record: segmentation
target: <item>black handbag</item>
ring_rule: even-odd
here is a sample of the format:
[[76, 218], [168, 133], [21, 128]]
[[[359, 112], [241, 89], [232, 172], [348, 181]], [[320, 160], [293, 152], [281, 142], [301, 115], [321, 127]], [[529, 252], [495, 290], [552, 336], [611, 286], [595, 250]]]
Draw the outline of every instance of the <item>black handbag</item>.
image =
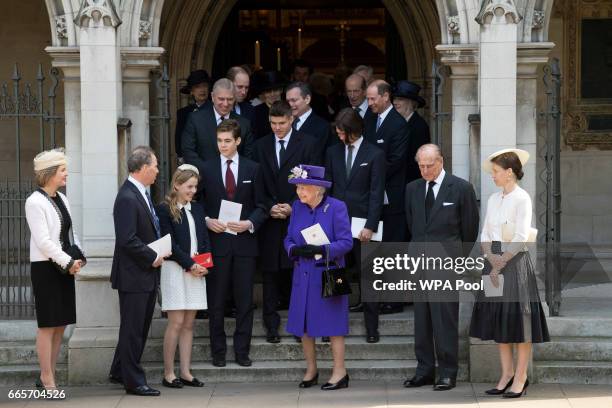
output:
[[342, 268], [334, 261], [331, 266], [336, 266], [330, 269], [329, 254], [329, 246], [325, 245], [326, 255], [325, 267], [322, 274], [322, 292], [321, 296], [324, 298], [346, 295], [350, 295], [352, 292], [350, 283], [347, 276], [346, 268]]

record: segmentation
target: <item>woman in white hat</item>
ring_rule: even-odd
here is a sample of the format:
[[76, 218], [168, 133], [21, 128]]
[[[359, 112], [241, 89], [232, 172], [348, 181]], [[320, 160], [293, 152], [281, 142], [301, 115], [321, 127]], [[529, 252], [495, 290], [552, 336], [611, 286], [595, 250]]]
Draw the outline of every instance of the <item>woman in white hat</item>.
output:
[[[532, 349], [532, 343], [550, 342], [545, 316], [540, 301], [532, 262], [530, 258], [526, 243], [531, 240], [532, 203], [529, 194], [516, 183], [523, 177], [523, 167], [529, 158], [528, 152], [520, 149], [504, 149], [491, 155], [483, 165], [484, 169], [492, 174], [493, 182], [503, 190], [491, 195], [488, 201], [486, 214], [481, 235], [482, 248], [487, 261], [482, 275], [486, 285], [490, 281], [493, 288], [503, 288], [501, 296], [489, 297], [482, 293], [474, 306], [469, 336], [486, 340], [493, 340], [498, 343], [502, 372], [496, 387], [485, 392], [490, 395], [502, 395], [506, 398], [517, 398], [522, 396], [528, 386], [527, 371]], [[513, 360], [513, 348], [516, 343], [517, 361], [515, 366]]]
[[[194, 165], [184, 164], [177, 168], [172, 178], [170, 191], [165, 200], [157, 209], [160, 223], [161, 235], [171, 234], [172, 240], [172, 254], [162, 266], [161, 271], [160, 284], [162, 303], [162, 310], [167, 312], [168, 322], [164, 337], [163, 353], [164, 361], [164, 374], [162, 385], [172, 388], [182, 388], [186, 386], [201, 387], [205, 384], [193, 376], [190, 371], [194, 320], [198, 310], [207, 309], [207, 298], [205, 277], [208, 273], [207, 268], [194, 261], [192, 257], [198, 254], [210, 253], [211, 249], [205, 218], [204, 208], [198, 203], [192, 201], [199, 183], [199, 171]], [[174, 363], [177, 344], [179, 349], [180, 361], [180, 371], [178, 379], [174, 371]]]
[[38, 388], [52, 389], [56, 388], [55, 368], [63, 336], [66, 326], [76, 322], [75, 288], [74, 277], [85, 264], [85, 259], [73, 228], [68, 200], [58, 189], [66, 186], [67, 175], [67, 160], [62, 148], [39, 153], [34, 159], [34, 172], [38, 188], [27, 199], [25, 205], [26, 217], [31, 234], [30, 245], [31, 278], [38, 328], [36, 339], [36, 346], [41, 372], [36, 384]]

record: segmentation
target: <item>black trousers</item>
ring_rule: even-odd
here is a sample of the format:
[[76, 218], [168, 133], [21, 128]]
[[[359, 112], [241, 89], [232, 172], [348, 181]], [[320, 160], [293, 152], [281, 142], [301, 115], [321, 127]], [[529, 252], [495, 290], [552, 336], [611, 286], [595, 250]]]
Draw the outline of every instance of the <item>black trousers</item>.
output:
[[371, 336], [378, 335], [379, 317], [379, 302], [364, 302], [361, 298], [362, 294], [361, 289], [361, 242], [357, 239], [353, 239], [353, 246], [349, 257], [352, 268], [358, 278], [357, 280], [359, 285], [360, 297], [363, 306], [364, 320], [367, 336]]
[[434, 378], [436, 363], [436, 355], [438, 360], [438, 376], [456, 379], [458, 368], [458, 334], [459, 302], [414, 302], [415, 333], [415, 351], [418, 363], [415, 374]]
[[139, 386], [147, 384], [145, 374], [140, 362], [148, 335], [156, 301], [157, 291], [141, 293], [135, 293], [119, 291], [120, 321], [119, 337], [109, 375], [122, 379], [126, 389], [133, 389]]
[[228, 290], [232, 291], [236, 306], [236, 327], [233, 335], [234, 351], [236, 357], [248, 357], [250, 348], [253, 324], [253, 281], [256, 265], [256, 257], [225, 256], [223, 257], [214, 257], [214, 266], [207, 277], [207, 287], [209, 318], [210, 337], [212, 357], [225, 358], [227, 349], [226, 338], [224, 327], [224, 314]]
[[280, 316], [277, 310], [282, 285], [287, 279], [291, 279], [292, 273], [292, 269], [281, 269], [279, 270], [263, 270], [263, 310], [262, 315], [265, 328], [270, 335], [278, 335], [280, 323]]

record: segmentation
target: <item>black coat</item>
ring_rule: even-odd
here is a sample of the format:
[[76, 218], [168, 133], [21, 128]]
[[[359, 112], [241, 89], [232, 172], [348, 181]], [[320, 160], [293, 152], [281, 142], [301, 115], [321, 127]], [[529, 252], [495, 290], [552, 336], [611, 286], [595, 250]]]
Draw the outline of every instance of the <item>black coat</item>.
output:
[[389, 204], [384, 207], [383, 212], [386, 214], [400, 214], [404, 212], [404, 198], [406, 170], [406, 154], [408, 143], [406, 120], [392, 107], [377, 132], [376, 125], [378, 115], [372, 113], [367, 115], [364, 121], [365, 129], [364, 136], [367, 141], [382, 149], [385, 153], [386, 163], [386, 175], [385, 190], [388, 198]]
[[[163, 235], [170, 234], [172, 238], [172, 254], [168, 259], [173, 260], [187, 270], [191, 268], [195, 262], [191, 259], [191, 238], [188, 219], [184, 207], [181, 211], [181, 219], [178, 223], [173, 219], [169, 209], [168, 204], [164, 202], [158, 206], [156, 210], [159, 218], [162, 237]], [[201, 254], [211, 252], [209, 237], [205, 222], [204, 208], [197, 202], [191, 202], [191, 211], [194, 221], [198, 245], [197, 252]]]
[[[313, 110], [304, 123], [300, 126], [299, 131], [310, 135], [314, 137], [316, 141], [318, 151], [319, 161], [323, 164], [325, 157], [325, 153], [327, 149], [334, 141], [332, 138], [330, 123], [318, 115]], [[335, 137], [336, 141], [337, 137]]]
[[[264, 201], [268, 214], [273, 205], [280, 203], [292, 204], [297, 198], [295, 185], [288, 183], [288, 179], [291, 169], [300, 164], [309, 164], [320, 165], [315, 139], [311, 136], [298, 131], [293, 130], [287, 147], [284, 160], [279, 167], [276, 154], [276, 140], [274, 134], [270, 134], [256, 142], [254, 149], [254, 158], [260, 163], [264, 184]], [[293, 264], [289, 260], [285, 251], [283, 241], [287, 233], [288, 219], [282, 220], [269, 217], [263, 225], [260, 234], [261, 253], [266, 255], [261, 257], [262, 267], [267, 270], [278, 270], [282, 268], [291, 268]]]
[[[204, 162], [210, 159], [219, 157], [219, 153], [217, 145], [217, 136], [216, 131], [217, 127], [216, 118], [212, 104], [206, 108], [190, 114], [188, 118], [182, 138], [182, 151], [185, 162], [194, 165], [199, 169], [201, 175]], [[251, 123], [246, 119], [231, 111], [230, 118], [238, 120], [241, 130], [241, 143], [239, 147], [239, 153], [250, 158], [252, 146]]]
[[[260, 170], [260, 166], [256, 163], [241, 155], [238, 162], [238, 176], [236, 182], [235, 198], [231, 201], [242, 204], [240, 220], [250, 220], [254, 227], [256, 233], [267, 218], [267, 212], [263, 202], [263, 181]], [[228, 200], [221, 170], [221, 159], [218, 155], [216, 158], [206, 161], [202, 169], [200, 182], [205, 215], [214, 219], [218, 218], [222, 200]], [[209, 232], [213, 256], [241, 256], [256, 257], [259, 253], [258, 249], [257, 234], [247, 231], [234, 235], [225, 232], [221, 233]]]
[[385, 157], [382, 150], [363, 140], [354, 159], [348, 180], [346, 176], [346, 165], [345, 152], [346, 148], [344, 144], [338, 144], [328, 149], [326, 156], [326, 176], [332, 181], [331, 196], [345, 202], [348, 208], [349, 217], [357, 217], [367, 219], [364, 227], [376, 232], [382, 214], [384, 194], [385, 166]]
[[157, 258], [157, 252], [146, 246], [157, 239], [153, 218], [148, 204], [136, 186], [127, 179], [120, 188], [114, 203], [113, 213], [115, 232], [115, 245], [110, 279], [112, 284], [112, 288], [124, 292], [132, 292], [141, 293], [154, 291], [159, 283], [159, 269], [152, 266]]
[[272, 132], [269, 119], [269, 110], [268, 106], [264, 103], [263, 103], [254, 107], [254, 112], [253, 135], [255, 141], [256, 141], [269, 134]]
[[407, 122], [408, 138], [407, 163], [406, 184], [417, 179], [421, 178], [420, 170], [419, 170], [418, 165], [415, 159], [416, 153], [420, 146], [424, 144], [430, 143], [430, 134], [429, 127], [426, 121], [415, 111]]
[[239, 116], [241, 116], [249, 120], [251, 124], [252, 132], [253, 132], [256, 127], [255, 122], [255, 107], [253, 107], [249, 101], [243, 101], [238, 104], [240, 107], [240, 112]]
[[175, 135], [175, 150], [177, 157], [182, 157], [182, 136], [189, 114], [209, 106], [211, 103], [208, 99], [199, 108], [195, 103], [191, 103], [184, 107], [177, 110], [176, 122]]

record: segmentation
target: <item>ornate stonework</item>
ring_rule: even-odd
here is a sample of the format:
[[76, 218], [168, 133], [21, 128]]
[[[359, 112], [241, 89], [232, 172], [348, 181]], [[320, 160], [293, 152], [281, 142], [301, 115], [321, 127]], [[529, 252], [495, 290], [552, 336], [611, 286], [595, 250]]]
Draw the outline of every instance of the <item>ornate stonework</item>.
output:
[[55, 25], [57, 37], [59, 39], [64, 39], [68, 38], [67, 33], [66, 16], [64, 15], [60, 15], [62, 16], [56, 16], [55, 19]]
[[113, 0], [82, 0], [79, 10], [73, 22], [78, 26], [83, 27], [87, 27], [110, 26], [115, 27], [119, 26], [122, 22], [116, 11]]
[[447, 24], [448, 32], [452, 35], [459, 34], [460, 30], [460, 26], [459, 17], [457, 16], [451, 16], [447, 17]]
[[139, 23], [139, 38], [142, 39], [149, 39], [151, 35], [151, 29], [152, 27], [151, 22], [147, 21], [142, 21], [142, 19]]
[[535, 30], [542, 29], [544, 25], [545, 21], [545, 12], [542, 10], [534, 10], [532, 25], [532, 28]]
[[488, 24], [492, 21], [494, 17], [505, 17], [507, 22], [517, 24], [522, 20], [522, 16], [519, 13], [514, 0], [484, 0], [482, 4], [479, 12], [475, 19], [480, 25]]

